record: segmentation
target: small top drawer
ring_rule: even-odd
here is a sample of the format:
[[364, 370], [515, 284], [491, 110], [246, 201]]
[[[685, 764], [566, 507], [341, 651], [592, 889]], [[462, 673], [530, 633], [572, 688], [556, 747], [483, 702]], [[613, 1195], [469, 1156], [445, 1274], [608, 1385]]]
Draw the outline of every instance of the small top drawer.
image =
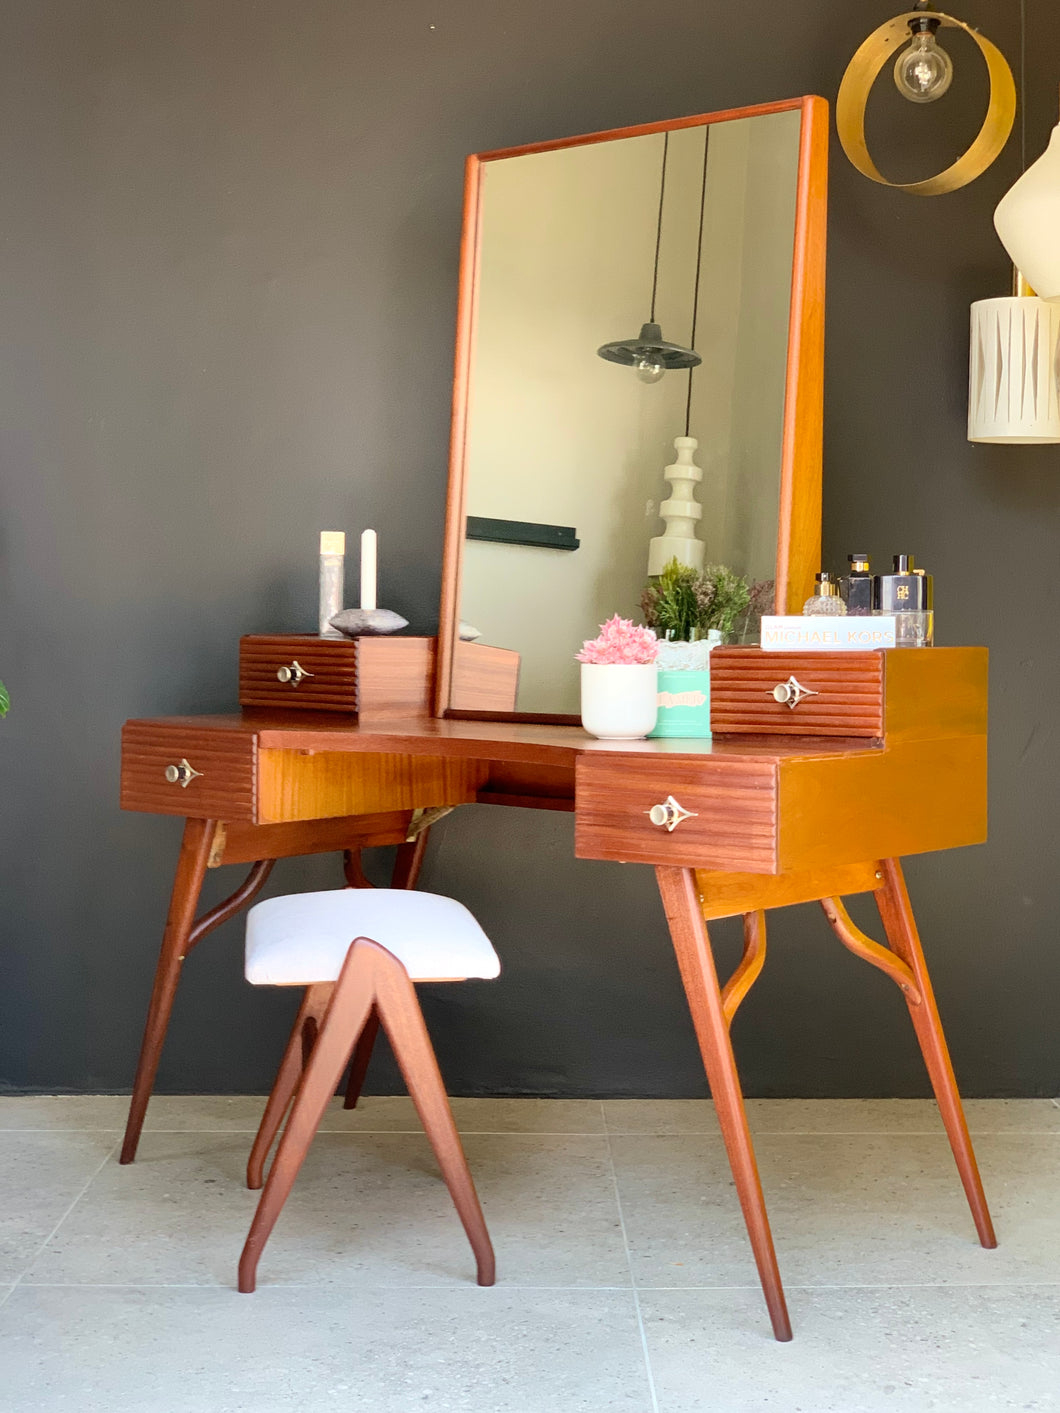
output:
[[766, 652], [752, 647], [716, 648], [711, 655], [711, 726], [714, 734], [757, 733], [883, 738], [884, 732], [884, 653], [880, 651], [829, 653], [793, 652]]
[[311, 635], [253, 635], [240, 639], [239, 664], [239, 698], [240, 706], [403, 715], [427, 713], [433, 676], [435, 639], [422, 637], [367, 637], [356, 639], [332, 639]]

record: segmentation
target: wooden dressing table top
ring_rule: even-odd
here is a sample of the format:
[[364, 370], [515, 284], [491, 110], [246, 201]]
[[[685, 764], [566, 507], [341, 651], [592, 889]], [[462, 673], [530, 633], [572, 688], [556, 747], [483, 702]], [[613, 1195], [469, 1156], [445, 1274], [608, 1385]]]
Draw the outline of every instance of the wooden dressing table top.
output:
[[376, 751], [468, 757], [478, 759], [573, 767], [582, 754], [653, 756], [756, 758], [777, 760], [800, 756], [829, 757], [876, 753], [882, 745], [861, 738], [778, 735], [692, 739], [597, 740], [579, 726], [496, 720], [445, 719], [414, 716], [361, 721], [355, 714], [315, 713], [310, 721], [305, 713], [250, 710], [240, 713], [158, 717], [134, 720], [128, 726], [228, 733], [254, 738], [260, 748], [320, 752]]

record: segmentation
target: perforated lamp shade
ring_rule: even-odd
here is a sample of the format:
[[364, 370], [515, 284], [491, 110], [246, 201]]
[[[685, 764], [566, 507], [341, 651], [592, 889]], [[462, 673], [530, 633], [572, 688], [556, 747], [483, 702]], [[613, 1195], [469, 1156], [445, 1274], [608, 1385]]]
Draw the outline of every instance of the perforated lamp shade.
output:
[[1030, 297], [982, 299], [971, 306], [970, 370], [968, 439], [973, 442], [1023, 444], [1060, 442], [1060, 397], [1054, 360], [1060, 338], [1060, 303]]

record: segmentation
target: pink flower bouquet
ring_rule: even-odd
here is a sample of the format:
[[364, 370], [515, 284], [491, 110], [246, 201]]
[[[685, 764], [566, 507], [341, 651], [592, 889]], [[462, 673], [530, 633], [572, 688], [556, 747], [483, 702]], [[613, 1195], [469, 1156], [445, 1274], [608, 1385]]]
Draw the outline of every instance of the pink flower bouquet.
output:
[[647, 665], [656, 662], [658, 646], [656, 634], [650, 629], [635, 625], [631, 620], [623, 619], [616, 614], [601, 626], [600, 634], [596, 639], [584, 641], [582, 649], [576, 654], [576, 660], [583, 664], [602, 665]]

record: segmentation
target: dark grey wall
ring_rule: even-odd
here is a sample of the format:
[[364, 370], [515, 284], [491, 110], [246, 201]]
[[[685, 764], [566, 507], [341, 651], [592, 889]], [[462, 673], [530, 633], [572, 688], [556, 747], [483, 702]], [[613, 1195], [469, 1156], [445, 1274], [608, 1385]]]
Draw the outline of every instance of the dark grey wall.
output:
[[[470, 151], [811, 92], [833, 98], [847, 57], [885, 13], [876, 0], [796, 0], [757, 9], [715, 0], [400, 0], [167, 0], [10, 0], [0, 10], [0, 136], [5, 181], [0, 248], [0, 668], [15, 704], [0, 733], [0, 1083], [17, 1088], [110, 1089], [129, 1085], [178, 839], [177, 823], [117, 811], [118, 730], [124, 717], [232, 708], [238, 635], [312, 625], [316, 531], [376, 525], [382, 537], [382, 597], [426, 631], [436, 622], [463, 157]], [[991, 173], [960, 194], [923, 202], [874, 187], [832, 154], [825, 541], [831, 563], [863, 545], [879, 558], [907, 547], [935, 572], [940, 641], [989, 643], [993, 651], [992, 841], [983, 848], [911, 861], [909, 874], [961, 1078], [969, 1094], [1055, 1094], [1060, 1076], [1055, 1031], [1060, 972], [1058, 661], [1055, 649], [1060, 450], [970, 448], [964, 438], [968, 302], [1007, 290], [1007, 269], [989, 214], [1021, 163], [1018, 135]], [[423, 882], [469, 902], [503, 952], [504, 978], [427, 998], [440, 1053], [454, 1092], [686, 1095], [704, 1088], [650, 871], [574, 861], [570, 818], [468, 807], [439, 827]], [[922, 1071], [898, 994], [836, 946], [813, 909], [776, 916], [769, 967], [736, 1028], [749, 1093], [807, 1095], [924, 1093]], [[293, 998], [250, 991], [241, 980], [239, 925], [231, 925], [189, 963], [158, 1085], [170, 1091], [267, 1088]], [[1027, 154], [1039, 153], [1055, 116], [1059, 20], [1051, 0], [1027, 0]], [[899, 154], [943, 118], [881, 94], [872, 109], [880, 144], [898, 174], [925, 174], [939, 152], [925, 149], [902, 173]], [[958, 44], [950, 149], [973, 132], [982, 89], [972, 52]], [[1020, 0], [968, 0], [961, 11], [1021, 60]], [[338, 883], [334, 860], [278, 868], [277, 890]], [[373, 1084], [393, 1084], [383, 1056]]]

